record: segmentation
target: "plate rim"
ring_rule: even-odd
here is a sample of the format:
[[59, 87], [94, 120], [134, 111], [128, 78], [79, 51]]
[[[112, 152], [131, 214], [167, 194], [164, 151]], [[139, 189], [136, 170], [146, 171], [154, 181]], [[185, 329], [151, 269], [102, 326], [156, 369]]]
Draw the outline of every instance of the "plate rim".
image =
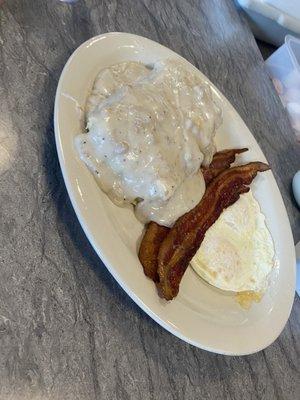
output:
[[[89, 39], [76, 48], [67, 61], [61, 73], [57, 87], [55, 98], [54, 113], [54, 122], [55, 140], [60, 166], [64, 180], [65, 185], [74, 210], [81, 226], [87, 238], [97, 254], [107, 269], [122, 288], [138, 306], [156, 322], [165, 329], [180, 339], [194, 346], [213, 353], [234, 356], [239, 356], [252, 354], [264, 349], [273, 343], [278, 337], [284, 328], [290, 315], [294, 300], [294, 295], [290, 304], [286, 319], [282, 325], [271, 338], [253, 350], [244, 352], [242, 351], [237, 352], [227, 351], [204, 345], [182, 334], [179, 329], [174, 328], [171, 324], [167, 322], [158, 315], [137, 296], [120, 277], [118, 273], [103, 250], [96, 245], [93, 235], [90, 231], [76, 200], [74, 190], [68, 175], [66, 164], [64, 160], [63, 147], [60, 138], [60, 131], [58, 122], [59, 104], [60, 93], [64, 78], [72, 61], [80, 52], [84, 48], [102, 39], [107, 36], [117, 36], [124, 35], [148, 41], [153, 44], [161, 46], [187, 62], [201, 74], [212, 87], [220, 97], [225, 99], [231, 111], [237, 114], [253, 138], [263, 157], [266, 160], [263, 152], [258, 142], [238, 112], [224, 94], [196, 67], [179, 54], [160, 43], [139, 35], [125, 32], [107, 32], [93, 37]], [[281, 206], [288, 224], [291, 238], [293, 239], [290, 223], [286, 208], [273, 173], [271, 172], [280, 196]], [[294, 262], [293, 269], [294, 280], [293, 278], [294, 294], [296, 270]], [[293, 256], [296, 263], [295, 251]]]

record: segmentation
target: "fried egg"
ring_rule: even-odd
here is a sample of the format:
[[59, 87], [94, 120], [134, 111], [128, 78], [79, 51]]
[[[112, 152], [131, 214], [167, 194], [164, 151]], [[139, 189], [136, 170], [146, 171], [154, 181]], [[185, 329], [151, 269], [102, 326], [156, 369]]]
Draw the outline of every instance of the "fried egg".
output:
[[273, 240], [265, 222], [265, 218], [261, 211], [258, 203], [251, 192], [241, 195], [237, 202], [225, 210], [214, 224], [209, 228], [199, 249], [191, 262], [191, 264], [196, 273], [213, 286], [226, 291], [240, 292], [249, 291], [259, 293], [264, 292], [267, 287], [268, 277], [275, 263], [275, 254]]

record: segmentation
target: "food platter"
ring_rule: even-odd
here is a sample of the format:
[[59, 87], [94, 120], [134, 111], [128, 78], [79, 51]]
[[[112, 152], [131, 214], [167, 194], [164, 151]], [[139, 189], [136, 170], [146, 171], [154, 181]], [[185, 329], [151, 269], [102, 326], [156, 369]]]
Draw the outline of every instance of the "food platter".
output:
[[[131, 298], [149, 315], [164, 328], [183, 340], [203, 349], [223, 354], [240, 355], [256, 352], [271, 344], [279, 335], [289, 316], [294, 297], [295, 283], [295, 255], [292, 235], [286, 211], [278, 188], [272, 173], [269, 171], [257, 177], [251, 186], [254, 195], [259, 202], [274, 241], [278, 263], [271, 277], [269, 289], [260, 303], [253, 305], [250, 310], [241, 309], [232, 293], [225, 294], [205, 283], [189, 268], [184, 276], [179, 295], [170, 303], [158, 297], [153, 282], [145, 277], [137, 255], [137, 250], [144, 227], [136, 218], [129, 207], [121, 208], [114, 205], [100, 189], [84, 164], [80, 160], [75, 148], [74, 141], [75, 136], [84, 130], [84, 116], [83, 111], [87, 97], [96, 76], [100, 69], [122, 61], [140, 61], [147, 64], [168, 58], [182, 58], [172, 51], [151, 40], [131, 34], [123, 33], [108, 33], [93, 38], [81, 45], [72, 55], [64, 68], [58, 85], [55, 103], [55, 133], [58, 155], [66, 186], [75, 211], [89, 241], [110, 272]], [[192, 65], [185, 61], [187, 67], [200, 76], [211, 86], [215, 100], [223, 110], [223, 123], [216, 136], [217, 149], [248, 147], [250, 152], [241, 155], [240, 161], [244, 162], [256, 160], [266, 162], [265, 158], [255, 139], [238, 114], [228, 101], [208, 79]]]

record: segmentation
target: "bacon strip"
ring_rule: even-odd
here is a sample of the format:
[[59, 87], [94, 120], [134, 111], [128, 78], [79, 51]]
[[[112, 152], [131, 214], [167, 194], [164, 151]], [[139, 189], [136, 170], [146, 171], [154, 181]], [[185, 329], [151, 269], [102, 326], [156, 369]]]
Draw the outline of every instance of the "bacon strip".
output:
[[215, 168], [211, 168], [201, 169], [205, 182], [206, 188], [210, 182], [221, 173], [230, 167], [226, 167]]
[[163, 297], [168, 300], [173, 299], [178, 293], [181, 280], [187, 268], [190, 261], [196, 253], [202, 242], [205, 234], [208, 229], [218, 218], [224, 209], [236, 202], [241, 194], [250, 191], [248, 186], [258, 173], [268, 170], [269, 166], [261, 162], [253, 162], [248, 164], [227, 169], [212, 181], [199, 204], [193, 209], [179, 218], [175, 224], [168, 233], [160, 247], [158, 257], [158, 266], [159, 282], [158, 287]]
[[236, 155], [248, 151], [248, 148], [243, 148], [239, 149], [228, 149], [220, 151], [214, 154], [211, 164], [209, 166], [210, 169], [215, 168], [229, 168], [230, 166], [235, 160]]
[[249, 148], [243, 148], [239, 149], [229, 149], [217, 152], [213, 157], [211, 164], [207, 167], [202, 167], [201, 169], [205, 180], [206, 186], [216, 177], [221, 173], [230, 167], [230, 166], [235, 160], [236, 155], [247, 151]]
[[157, 262], [157, 258], [160, 246], [170, 229], [170, 228], [160, 225], [154, 222], [150, 222], [147, 227], [140, 246], [138, 255], [144, 270], [145, 275], [151, 279], [155, 282], [159, 282], [159, 278], [157, 270], [158, 265]]
[[[145, 275], [155, 282], [159, 281], [157, 270], [158, 267], [157, 260], [159, 248], [170, 229], [154, 222], [150, 222], [147, 227], [140, 246], [138, 256], [143, 267]], [[206, 186], [217, 176], [231, 166], [229, 165], [235, 161], [235, 156], [248, 150], [246, 147], [241, 149], [231, 149], [225, 150], [215, 153], [212, 161], [209, 167], [203, 168], [202, 171]]]

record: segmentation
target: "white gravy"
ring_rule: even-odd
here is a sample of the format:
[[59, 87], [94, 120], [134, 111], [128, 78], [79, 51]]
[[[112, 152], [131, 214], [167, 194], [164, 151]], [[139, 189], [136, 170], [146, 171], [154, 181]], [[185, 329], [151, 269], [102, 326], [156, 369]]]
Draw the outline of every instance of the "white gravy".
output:
[[135, 204], [135, 211], [137, 218], [144, 222], [154, 221], [165, 226], [171, 226], [182, 215], [194, 207], [201, 199], [206, 189], [200, 166], [209, 164], [215, 151], [214, 135], [221, 122], [221, 112], [212, 99], [210, 88], [180, 62], [168, 60], [156, 63], [151, 70], [141, 63], [129, 62], [118, 64], [100, 71], [95, 81], [94, 86], [87, 102], [87, 125], [88, 133], [77, 136], [76, 143], [79, 154], [94, 175], [102, 190], [118, 205], [129, 203]]

